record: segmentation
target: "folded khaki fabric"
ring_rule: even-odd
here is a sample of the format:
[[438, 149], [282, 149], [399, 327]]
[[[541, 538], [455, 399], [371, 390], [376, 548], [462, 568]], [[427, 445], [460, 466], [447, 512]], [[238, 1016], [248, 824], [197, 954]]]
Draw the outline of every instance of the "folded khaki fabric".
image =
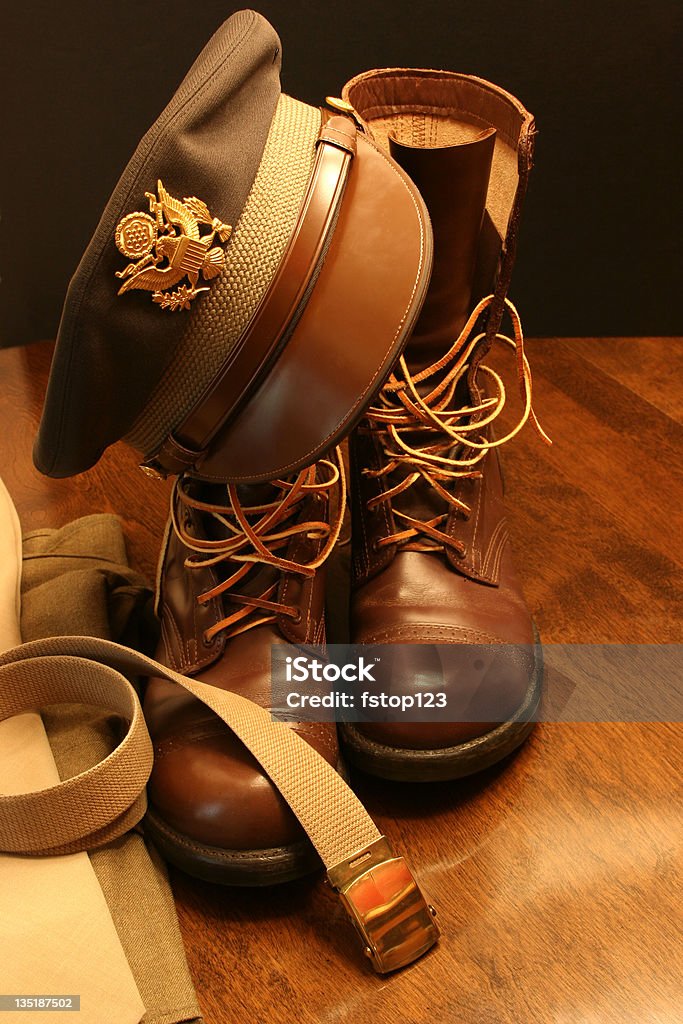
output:
[[[0, 960], [3, 993], [12, 1007], [12, 997], [47, 996], [77, 996], [83, 1001], [79, 1019], [85, 1024], [137, 1024], [145, 1009], [101, 888], [87, 854], [79, 853], [70, 856], [33, 858], [15, 855], [0, 855]], [[60, 778], [40, 714], [29, 712], [0, 721], [0, 793], [7, 796], [28, 791], [36, 791], [58, 785]], [[0, 478], [0, 652], [20, 645], [22, 544], [20, 523], [10, 496]], [[45, 1010], [8, 1009], [2, 1014], [9, 1024], [15, 1021], [25, 1024], [46, 1019]], [[47, 1020], [54, 1019], [54, 1013], [47, 1012]]]
[[[143, 578], [128, 568], [123, 535], [117, 518], [107, 515], [89, 516], [57, 530], [38, 530], [24, 537], [21, 628], [23, 641], [67, 634], [99, 636], [140, 648], [149, 647], [154, 626], [150, 591]], [[200, 1022], [200, 1013], [187, 965], [169, 883], [163, 864], [154, 850], [148, 850], [140, 833], [131, 832], [89, 855], [145, 1011], [144, 1024], [174, 1024], [185, 1021]], [[64, 779], [89, 768], [104, 758], [120, 739], [120, 722], [113, 716], [81, 706], [47, 708], [42, 716], [60, 777]], [[131, 1020], [134, 1002], [121, 991], [121, 1004], [112, 1006], [115, 1021], [127, 1000], [127, 1020]], [[45, 858], [52, 863], [72, 858]]]
[[154, 646], [156, 626], [152, 608], [152, 594], [144, 578], [128, 567], [125, 543], [119, 520], [115, 516], [102, 514], [88, 516], [70, 523], [59, 529], [42, 529], [25, 534], [23, 544], [21, 635], [24, 642], [49, 636], [72, 635], [89, 635], [114, 640], [137, 649]]

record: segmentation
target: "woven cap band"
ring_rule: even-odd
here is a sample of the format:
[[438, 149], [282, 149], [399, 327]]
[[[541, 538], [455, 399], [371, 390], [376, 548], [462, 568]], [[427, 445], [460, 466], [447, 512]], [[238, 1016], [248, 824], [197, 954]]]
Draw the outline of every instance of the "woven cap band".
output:
[[256, 177], [243, 211], [227, 247], [225, 265], [220, 276], [190, 314], [188, 324], [169, 365], [126, 439], [145, 455], [157, 452], [164, 440], [186, 416], [215, 377], [239, 340], [268, 289], [281, 261], [297, 220], [313, 167], [322, 118], [319, 110], [283, 94], [279, 100]]

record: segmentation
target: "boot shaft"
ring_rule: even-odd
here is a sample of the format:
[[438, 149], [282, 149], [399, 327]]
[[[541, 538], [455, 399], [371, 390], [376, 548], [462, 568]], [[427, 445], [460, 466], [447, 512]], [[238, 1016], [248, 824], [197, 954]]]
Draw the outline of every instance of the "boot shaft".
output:
[[534, 120], [518, 100], [500, 88], [475, 77], [451, 72], [403, 69], [388, 69], [366, 72], [348, 81], [341, 94], [376, 140], [404, 168], [420, 190], [430, 214], [434, 235], [434, 266], [426, 301], [405, 354], [410, 366], [416, 370], [440, 357], [458, 336], [474, 304], [492, 291], [496, 296], [486, 325], [489, 342], [499, 328], [511, 275], [522, 203], [532, 162]]

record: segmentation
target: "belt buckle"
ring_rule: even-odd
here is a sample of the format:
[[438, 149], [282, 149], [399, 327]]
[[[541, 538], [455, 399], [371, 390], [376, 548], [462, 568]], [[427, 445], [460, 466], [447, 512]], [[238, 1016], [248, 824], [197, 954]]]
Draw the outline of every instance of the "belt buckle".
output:
[[426, 900], [404, 858], [395, 856], [387, 838], [381, 838], [328, 870], [328, 880], [339, 894], [342, 902], [362, 940], [365, 952], [377, 973], [388, 973], [410, 964], [430, 949], [438, 940], [439, 930], [434, 919], [436, 912]]

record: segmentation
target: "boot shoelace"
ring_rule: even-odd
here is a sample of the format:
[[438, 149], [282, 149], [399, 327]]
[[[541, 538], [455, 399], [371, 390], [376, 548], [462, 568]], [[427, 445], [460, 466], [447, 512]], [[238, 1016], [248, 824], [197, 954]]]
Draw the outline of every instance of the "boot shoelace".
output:
[[[256, 595], [239, 593], [234, 589], [258, 565], [269, 566], [277, 570], [311, 578], [326, 560], [334, 547], [341, 531], [346, 500], [346, 485], [341, 450], [336, 448], [333, 459], [324, 459], [290, 479], [277, 479], [271, 484], [279, 492], [273, 500], [260, 504], [242, 505], [235, 484], [227, 484], [228, 503], [216, 504], [199, 500], [188, 493], [187, 481], [178, 477], [171, 496], [171, 521], [178, 540], [193, 552], [183, 563], [188, 570], [223, 565], [237, 567], [223, 580], [197, 597], [198, 604], [204, 604], [224, 594], [239, 608], [204, 631], [204, 641], [210, 643], [218, 633], [225, 632], [228, 639], [257, 626], [272, 622], [281, 614], [297, 622], [301, 619], [300, 609], [274, 599], [279, 585], [278, 579]], [[339, 491], [338, 507], [332, 521], [294, 521], [302, 503], [313, 494], [328, 495], [337, 487]], [[198, 538], [191, 535], [186, 527], [188, 509], [211, 517], [227, 535], [218, 539]], [[297, 536], [324, 542], [317, 557], [308, 562], [299, 562], [278, 554]]]
[[[504, 300], [513, 326], [513, 338], [499, 333], [495, 338], [515, 349], [518, 381], [524, 408], [518, 423], [503, 438], [487, 439], [482, 433], [500, 414], [507, 400], [503, 379], [492, 369], [482, 364], [478, 368], [494, 385], [497, 393], [469, 406], [454, 408], [452, 404], [457, 385], [468, 371], [472, 354], [485, 335], [484, 331], [472, 336], [478, 319], [494, 300], [490, 294], [476, 306], [456, 341], [443, 357], [418, 373], [412, 375], [403, 356], [380, 393], [379, 400], [366, 414], [370, 433], [379, 436], [386, 461], [379, 470], [365, 468], [361, 471], [369, 477], [385, 479], [397, 470], [406, 470], [400, 481], [369, 500], [366, 507], [371, 510], [407, 491], [419, 481], [425, 481], [447, 503], [448, 511], [426, 520], [419, 519], [392, 506], [393, 515], [406, 524], [405, 528], [378, 540], [377, 549], [395, 544], [411, 550], [434, 551], [446, 546], [464, 555], [464, 545], [441, 528], [453, 509], [469, 517], [471, 508], [447, 488], [448, 483], [463, 478], [479, 478], [483, 474], [477, 467], [491, 449], [502, 445], [517, 435], [529, 419], [542, 439], [548, 444], [552, 443], [541, 427], [532, 409], [532, 381], [530, 367], [525, 354], [520, 316], [511, 301]], [[429, 438], [426, 444], [410, 443], [401, 435], [409, 434], [412, 442], [421, 431]], [[441, 438], [432, 442], [435, 429]]]

